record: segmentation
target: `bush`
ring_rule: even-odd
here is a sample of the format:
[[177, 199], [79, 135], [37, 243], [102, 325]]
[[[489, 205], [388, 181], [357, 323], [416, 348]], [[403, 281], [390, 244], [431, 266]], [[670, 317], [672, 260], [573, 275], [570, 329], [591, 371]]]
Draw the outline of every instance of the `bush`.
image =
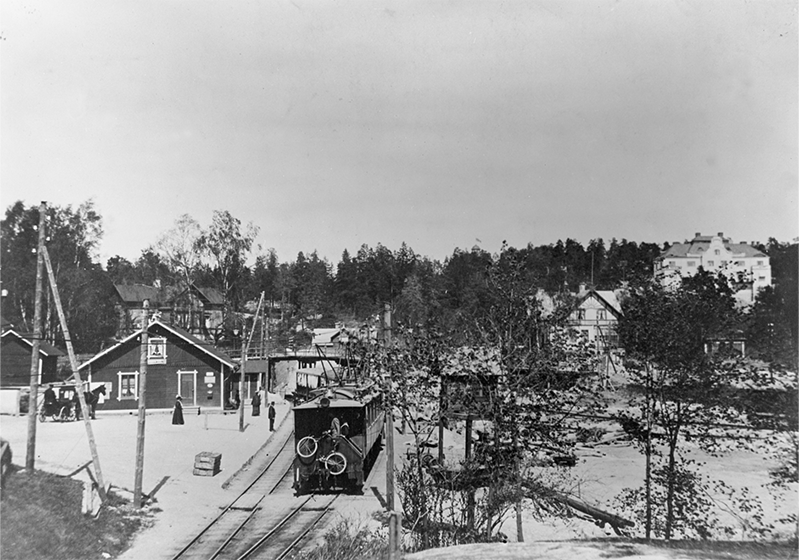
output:
[[348, 518], [343, 518], [324, 535], [324, 543], [313, 550], [302, 552], [294, 558], [300, 560], [382, 560], [388, 558], [388, 536], [381, 531], [368, 528]]

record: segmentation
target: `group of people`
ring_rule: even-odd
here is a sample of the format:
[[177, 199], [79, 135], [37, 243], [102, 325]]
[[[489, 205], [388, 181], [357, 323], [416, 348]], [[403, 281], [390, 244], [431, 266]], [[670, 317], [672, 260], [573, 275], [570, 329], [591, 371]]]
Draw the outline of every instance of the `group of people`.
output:
[[[174, 425], [180, 425], [184, 424], [182, 399], [181, 395], [177, 395], [173, 412], [172, 423]], [[252, 416], [260, 416], [261, 402], [261, 390], [257, 390], [254, 394], [251, 401], [252, 407]], [[274, 423], [276, 416], [276, 411], [274, 406], [274, 402], [271, 401], [267, 409], [267, 414], [269, 422], [269, 430], [274, 432]], [[233, 398], [238, 402], [238, 391], [236, 391]]]
[[[251, 401], [252, 409], [252, 416], [260, 416], [261, 400], [261, 390], [255, 392], [253, 396]], [[269, 427], [270, 431], [274, 431], [274, 423], [276, 415], [276, 411], [274, 406], [274, 402], [270, 402], [267, 410], [267, 414], [269, 421]]]

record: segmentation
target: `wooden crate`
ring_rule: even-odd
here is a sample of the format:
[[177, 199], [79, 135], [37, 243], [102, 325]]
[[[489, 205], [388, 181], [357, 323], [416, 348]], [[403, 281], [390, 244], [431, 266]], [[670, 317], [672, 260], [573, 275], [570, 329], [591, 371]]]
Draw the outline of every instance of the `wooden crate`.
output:
[[220, 472], [221, 468], [221, 453], [205, 452], [200, 452], [195, 458], [193, 473], [196, 476], [214, 476]]

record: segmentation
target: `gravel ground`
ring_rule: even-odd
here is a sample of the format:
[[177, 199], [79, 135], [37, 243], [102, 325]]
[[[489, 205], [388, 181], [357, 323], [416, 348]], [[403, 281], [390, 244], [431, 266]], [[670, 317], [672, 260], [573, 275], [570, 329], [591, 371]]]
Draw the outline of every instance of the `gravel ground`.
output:
[[[237, 414], [208, 413], [201, 416], [186, 414], [184, 426], [171, 425], [171, 412], [149, 412], [146, 418], [143, 491], [153, 497], [147, 508], [153, 513], [153, 525], [137, 536], [132, 547], [121, 558], [128, 560], [168, 558], [233, 498], [232, 493], [222, 487], [269, 439], [268, 420], [263, 409], [260, 417], [252, 417], [248, 406], [245, 416], [245, 431], [239, 432]], [[105, 485], [125, 494], [134, 488], [137, 414], [103, 413], [99, 410], [92, 424]], [[84, 422], [58, 423], [48, 421], [37, 425], [36, 458], [35, 468], [63, 475], [68, 474], [92, 460]], [[4, 416], [0, 416], [0, 435], [11, 443], [14, 465], [25, 465], [27, 434], [27, 417]], [[194, 456], [203, 451], [222, 453], [221, 472], [213, 477], [193, 476]], [[286, 417], [290, 409], [289, 403], [276, 403], [277, 425]]]

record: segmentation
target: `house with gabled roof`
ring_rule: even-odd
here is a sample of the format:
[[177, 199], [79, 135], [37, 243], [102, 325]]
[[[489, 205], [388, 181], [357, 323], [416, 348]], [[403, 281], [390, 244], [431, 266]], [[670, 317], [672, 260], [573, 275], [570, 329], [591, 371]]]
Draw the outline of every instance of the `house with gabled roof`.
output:
[[696, 274], [700, 268], [712, 273], [722, 273], [732, 281], [738, 288], [736, 296], [742, 303], [751, 303], [761, 288], [772, 285], [771, 267], [769, 257], [751, 244], [743, 243], [735, 243], [721, 232], [714, 236], [704, 236], [698, 231], [690, 242], [679, 243], [675, 242], [655, 260], [655, 277], [665, 284]]
[[[0, 350], [0, 388], [20, 388], [29, 387], [31, 375], [31, 356], [33, 349], [33, 335], [18, 333], [14, 330], [9, 328], [2, 333], [2, 342]], [[65, 355], [62, 351], [50, 344], [40, 340], [39, 347], [39, 368], [38, 372], [40, 385], [58, 381], [58, 357]]]
[[569, 326], [574, 329], [589, 343], [593, 343], [599, 353], [618, 346], [618, 337], [616, 326], [622, 313], [618, 292], [610, 290], [597, 290], [581, 283], [574, 308], [569, 317]]
[[113, 284], [117, 297], [115, 307], [118, 318], [118, 322], [116, 335], [118, 339], [124, 338], [138, 331], [145, 308], [144, 301], [148, 302], [149, 313], [159, 312], [163, 315], [168, 309], [167, 303], [170, 298], [169, 290], [158, 287], [141, 284]]
[[[173, 407], [176, 395], [181, 395], [184, 406], [214, 409], [223, 409], [238, 380], [235, 362], [223, 352], [178, 326], [157, 319], [150, 322], [148, 326], [146, 404], [148, 409], [168, 409]], [[137, 331], [114, 345], [102, 351], [80, 366], [81, 376], [94, 387], [101, 383], [106, 385], [106, 398], [97, 410], [133, 410], [138, 408], [141, 364], [141, 333]]]
[[168, 302], [168, 318], [171, 323], [180, 327], [192, 334], [206, 340], [218, 341], [223, 333], [225, 298], [221, 291], [210, 287], [199, 287], [193, 283], [170, 298]]
[[144, 301], [148, 301], [150, 312], [158, 312], [159, 316], [164, 322], [173, 324], [204, 340], [217, 341], [222, 334], [223, 329], [225, 300], [223, 294], [215, 288], [197, 286], [192, 283], [185, 288], [170, 286], [164, 288], [139, 284], [114, 284], [117, 297], [116, 307], [118, 316], [117, 338], [123, 338], [135, 332], [140, 324], [144, 309]]

